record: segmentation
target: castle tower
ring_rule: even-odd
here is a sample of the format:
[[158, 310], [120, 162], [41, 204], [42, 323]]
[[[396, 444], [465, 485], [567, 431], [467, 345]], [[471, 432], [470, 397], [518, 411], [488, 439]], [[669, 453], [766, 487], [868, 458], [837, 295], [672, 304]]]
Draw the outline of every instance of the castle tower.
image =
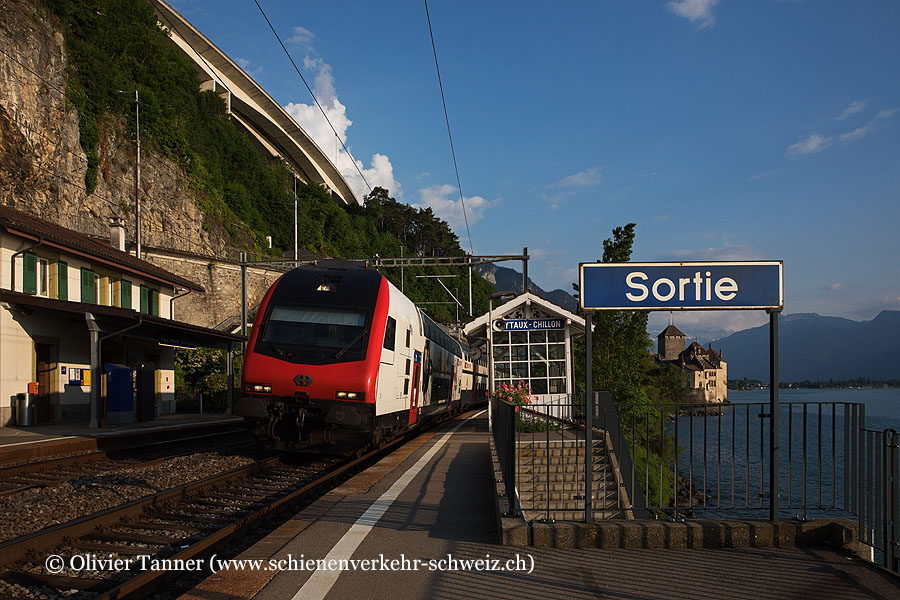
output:
[[673, 325], [670, 325], [658, 335], [658, 352], [660, 360], [665, 361], [669, 361], [676, 360], [681, 352], [685, 350], [685, 334]]

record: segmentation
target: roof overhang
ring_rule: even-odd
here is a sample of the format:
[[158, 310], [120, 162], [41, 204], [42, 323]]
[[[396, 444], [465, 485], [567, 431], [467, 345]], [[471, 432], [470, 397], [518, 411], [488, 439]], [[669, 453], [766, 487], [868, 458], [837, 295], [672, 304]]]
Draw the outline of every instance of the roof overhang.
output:
[[247, 341], [244, 336], [223, 332], [173, 320], [140, 313], [134, 310], [45, 298], [6, 290], [0, 290], [0, 302], [4, 303], [12, 310], [19, 310], [27, 314], [42, 314], [74, 319], [84, 322], [86, 313], [90, 313], [99, 327], [103, 336], [112, 335], [127, 329], [122, 335], [131, 338], [137, 338], [154, 341], [162, 345], [188, 348], [199, 347], [222, 349], [228, 349], [233, 345]]

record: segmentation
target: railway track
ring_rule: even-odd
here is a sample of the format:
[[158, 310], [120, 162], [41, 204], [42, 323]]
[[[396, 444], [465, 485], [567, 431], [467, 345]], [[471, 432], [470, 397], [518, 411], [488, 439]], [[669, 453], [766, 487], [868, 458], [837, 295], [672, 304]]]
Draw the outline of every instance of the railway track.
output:
[[134, 448], [112, 451], [99, 451], [0, 468], [0, 497], [13, 495], [32, 488], [53, 486], [78, 478], [105, 472], [133, 469], [150, 466], [175, 457], [206, 451], [253, 443], [253, 439], [242, 426], [232, 430], [196, 435], [185, 438], [148, 443]]
[[[351, 460], [323, 457], [307, 458], [299, 462], [282, 456], [267, 458], [236, 469], [158, 493], [20, 538], [0, 545], [0, 595], [27, 597], [62, 597], [80, 591], [83, 598], [107, 599], [145, 596], [163, 583], [181, 574], [162, 570], [141, 568], [155, 564], [183, 564], [206, 555], [216, 546], [257, 526], [276, 511], [318, 492], [333, 487], [357, 470], [391, 451], [415, 435], [409, 434]], [[76, 557], [76, 567], [84, 555], [121, 563], [105, 562], [93, 568], [72, 569], [72, 558]], [[59, 556], [65, 568], [49, 574], [44, 560], [52, 555]]]

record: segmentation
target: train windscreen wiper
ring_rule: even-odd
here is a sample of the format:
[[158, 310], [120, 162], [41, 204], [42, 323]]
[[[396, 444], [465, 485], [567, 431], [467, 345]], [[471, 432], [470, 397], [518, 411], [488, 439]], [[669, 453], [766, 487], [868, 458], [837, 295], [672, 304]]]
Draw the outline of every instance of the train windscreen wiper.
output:
[[342, 354], [348, 350], [368, 332], [368, 329], [363, 329], [358, 335], [354, 337], [351, 341], [338, 351], [335, 353], [334, 358], [340, 358]]

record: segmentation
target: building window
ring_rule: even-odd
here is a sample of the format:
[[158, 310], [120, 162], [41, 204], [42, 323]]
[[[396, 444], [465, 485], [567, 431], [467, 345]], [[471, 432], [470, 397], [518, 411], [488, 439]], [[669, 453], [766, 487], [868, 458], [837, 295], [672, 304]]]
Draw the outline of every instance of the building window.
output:
[[133, 309], [132, 296], [132, 285], [130, 281], [124, 279], [120, 281], [120, 306], [127, 309]]
[[97, 304], [97, 276], [94, 271], [88, 268], [81, 268], [80, 273], [81, 293], [80, 298], [82, 303]]
[[50, 287], [49, 282], [50, 277], [49, 270], [49, 260], [42, 258], [37, 258], [37, 295], [45, 297], [49, 297], [49, 291]]
[[565, 330], [560, 330], [542, 331], [494, 332], [492, 337], [495, 372], [495, 385], [517, 385], [520, 380], [528, 384], [533, 394], [565, 394], [567, 385]]
[[68, 274], [67, 263], [63, 261], [57, 261], [56, 280], [56, 284], [57, 298], [64, 301], [68, 301]]

